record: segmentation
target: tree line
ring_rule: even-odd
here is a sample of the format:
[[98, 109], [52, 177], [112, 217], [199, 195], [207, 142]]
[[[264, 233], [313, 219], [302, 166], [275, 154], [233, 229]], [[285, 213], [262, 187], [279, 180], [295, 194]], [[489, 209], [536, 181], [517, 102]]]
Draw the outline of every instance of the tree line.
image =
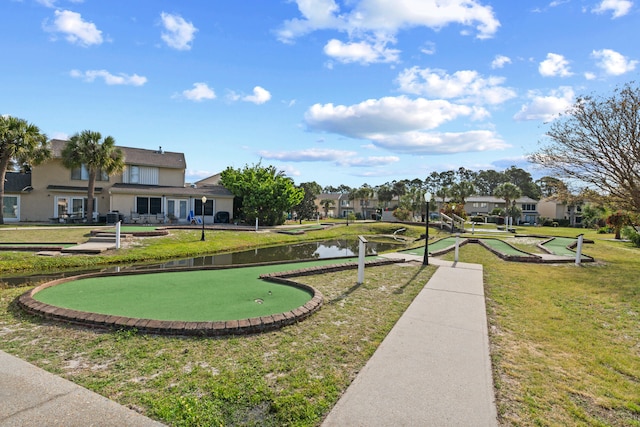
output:
[[[471, 195], [494, 196], [509, 202], [525, 195], [535, 200], [552, 196], [569, 205], [588, 204], [605, 211], [619, 211], [617, 224], [637, 223], [640, 210], [640, 89], [633, 81], [614, 90], [611, 95], [583, 95], [564, 113], [550, 124], [538, 151], [531, 153], [529, 160], [553, 173], [536, 181], [523, 169], [513, 166], [503, 171], [487, 170], [474, 171], [464, 168], [442, 172], [432, 172], [423, 179], [391, 181], [375, 187], [366, 183], [356, 189], [345, 185], [321, 187], [316, 181], [297, 185], [274, 166], [248, 165], [241, 169], [227, 168], [222, 174], [222, 183], [238, 198], [237, 215], [248, 220], [256, 219], [270, 225], [282, 223], [286, 212], [296, 211], [301, 219], [312, 218], [316, 213], [315, 200], [322, 192], [347, 194], [349, 199], [372, 199], [375, 195], [382, 208], [397, 200], [398, 206], [409, 212], [418, 212], [425, 207], [424, 195], [429, 192], [435, 200], [447, 200], [462, 205]], [[3, 200], [5, 176], [10, 167], [29, 167], [50, 157], [46, 137], [34, 124], [9, 116], [0, 116], [0, 204]], [[93, 176], [101, 170], [112, 174], [122, 169], [124, 163], [112, 137], [102, 138], [98, 132], [84, 131], [73, 136], [70, 142], [72, 149], [63, 154], [66, 167], [85, 163]], [[327, 211], [333, 201], [325, 198], [321, 203]], [[0, 211], [0, 225], [4, 216]], [[89, 199], [89, 210], [94, 205]]]

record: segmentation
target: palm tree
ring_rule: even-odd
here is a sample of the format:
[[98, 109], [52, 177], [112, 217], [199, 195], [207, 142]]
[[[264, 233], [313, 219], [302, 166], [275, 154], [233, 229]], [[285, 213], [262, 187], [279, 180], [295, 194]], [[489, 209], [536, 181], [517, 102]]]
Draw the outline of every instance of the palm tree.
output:
[[102, 139], [101, 133], [87, 130], [73, 135], [65, 146], [62, 152], [62, 157], [64, 166], [70, 169], [85, 166], [88, 172], [87, 204], [86, 208], [87, 212], [87, 222], [93, 222], [93, 209], [95, 184], [98, 173], [102, 173], [111, 176], [122, 171], [125, 165], [124, 160], [124, 156], [121, 150], [115, 146], [115, 138], [108, 136]]
[[323, 199], [320, 201], [320, 205], [323, 206], [324, 211], [325, 215], [325, 218], [328, 217], [328, 213], [330, 208], [334, 207], [335, 203], [335, 201], [331, 199]]
[[510, 202], [515, 200], [520, 197], [521, 197], [522, 193], [519, 187], [512, 183], [507, 182], [502, 184], [495, 188], [493, 195], [498, 198], [505, 200], [505, 211], [508, 215], [510, 208]]
[[16, 118], [11, 116], [0, 116], [0, 224], [4, 224], [4, 188], [7, 170], [12, 161], [16, 161], [20, 164], [38, 164], [46, 160], [51, 157], [51, 151], [48, 144], [46, 135], [40, 132], [39, 128], [23, 119]]
[[464, 206], [468, 197], [474, 195], [475, 190], [472, 182], [468, 181], [462, 181], [458, 183], [455, 183], [450, 187], [449, 192], [450, 195], [453, 200], [454, 201]]

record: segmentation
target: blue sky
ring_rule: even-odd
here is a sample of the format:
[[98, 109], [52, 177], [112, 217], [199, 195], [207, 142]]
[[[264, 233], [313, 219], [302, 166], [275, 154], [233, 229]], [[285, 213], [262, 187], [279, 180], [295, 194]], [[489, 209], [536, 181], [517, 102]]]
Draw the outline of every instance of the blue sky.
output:
[[428, 174], [458, 168], [503, 170], [514, 164], [540, 176], [526, 161], [526, 155], [536, 150], [550, 121], [582, 95], [607, 94], [624, 83], [640, 80], [640, 7], [632, 0], [485, 1], [481, 0], [204, 0], [200, 1], [134, 0], [0, 0], [0, 33], [3, 59], [0, 63], [0, 114], [14, 115], [35, 124], [51, 138], [66, 138], [87, 128], [115, 138], [117, 145], [184, 152], [189, 183], [226, 169], [259, 163], [275, 165], [298, 183], [315, 181], [321, 185], [378, 185], [395, 180], [425, 178]]

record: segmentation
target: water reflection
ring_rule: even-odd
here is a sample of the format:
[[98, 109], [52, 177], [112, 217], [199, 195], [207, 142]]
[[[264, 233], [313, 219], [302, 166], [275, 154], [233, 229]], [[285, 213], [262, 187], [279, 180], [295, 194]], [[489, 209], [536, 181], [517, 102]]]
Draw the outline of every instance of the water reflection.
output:
[[[338, 239], [255, 249], [239, 252], [224, 254], [208, 255], [196, 257], [171, 260], [160, 263], [124, 265], [100, 269], [61, 271], [51, 273], [14, 277], [7, 277], [0, 279], [1, 282], [10, 286], [18, 286], [42, 282], [75, 275], [93, 272], [114, 272], [128, 270], [141, 270], [186, 267], [237, 265], [267, 262], [290, 261], [347, 257], [353, 257], [358, 255], [359, 243], [358, 239]], [[369, 241], [366, 246], [366, 255], [375, 255], [379, 252], [402, 249], [402, 245], [391, 242], [375, 242]]]

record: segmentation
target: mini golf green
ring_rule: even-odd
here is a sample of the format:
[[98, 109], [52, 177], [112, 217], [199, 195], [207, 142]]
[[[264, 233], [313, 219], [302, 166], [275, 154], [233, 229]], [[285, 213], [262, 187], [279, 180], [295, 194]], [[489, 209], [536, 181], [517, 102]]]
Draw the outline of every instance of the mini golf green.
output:
[[[437, 252], [455, 245], [456, 237], [446, 237], [429, 243], [429, 253]], [[417, 255], [424, 256], [424, 246], [420, 247], [411, 249], [405, 251], [401, 251], [401, 253], [406, 253], [412, 255]]]
[[223, 269], [103, 276], [73, 280], [43, 289], [32, 296], [37, 301], [57, 307], [86, 312], [134, 318], [142, 318], [160, 320], [176, 320], [194, 322], [221, 321], [260, 317], [292, 310], [307, 303], [313, 296], [308, 290], [287, 285], [264, 281], [259, 275], [331, 263], [336, 261], [323, 261]]

